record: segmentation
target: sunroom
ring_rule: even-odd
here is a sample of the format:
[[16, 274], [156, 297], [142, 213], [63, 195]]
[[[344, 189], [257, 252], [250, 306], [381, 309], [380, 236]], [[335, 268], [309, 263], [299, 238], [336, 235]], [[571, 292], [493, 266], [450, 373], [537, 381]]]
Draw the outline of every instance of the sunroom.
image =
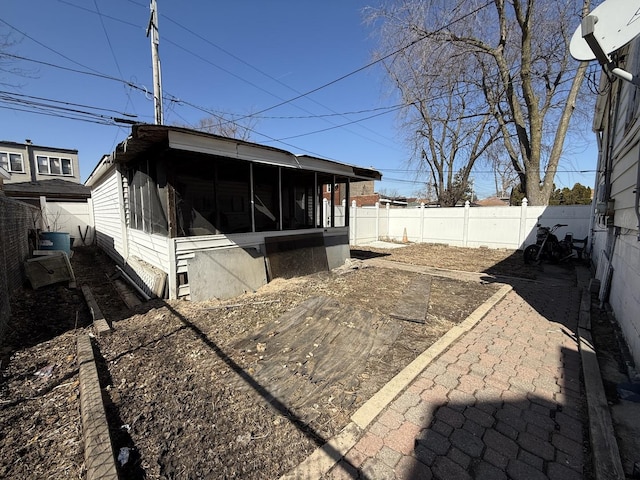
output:
[[377, 171], [305, 155], [296, 155], [280, 149], [177, 127], [139, 124], [132, 127], [131, 135], [116, 147], [112, 154], [104, 157], [86, 182], [91, 187], [97, 243], [122, 266], [123, 271], [145, 294], [171, 298], [188, 298], [198, 301], [214, 298], [224, 298], [255, 290], [273, 278], [298, 276], [339, 267], [349, 256], [349, 187], [352, 182], [380, 180], [382, 175]]

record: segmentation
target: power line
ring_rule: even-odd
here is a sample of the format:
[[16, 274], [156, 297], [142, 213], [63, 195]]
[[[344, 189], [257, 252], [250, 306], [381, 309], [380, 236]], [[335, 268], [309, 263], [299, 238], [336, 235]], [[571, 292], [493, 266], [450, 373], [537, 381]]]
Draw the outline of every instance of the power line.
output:
[[[212, 46], [227, 55], [257, 72], [273, 81], [298, 94], [302, 93], [300, 92], [289, 85], [283, 82], [279, 79], [256, 67], [252, 64], [246, 61], [202, 36], [171, 18], [163, 14], [161, 15], [172, 23], [193, 35], [197, 38]], [[336, 115], [345, 116], [346, 114], [337, 112], [329, 107], [321, 103], [314, 99], [310, 98], [309, 100], [318, 105], [328, 110]], [[380, 136], [380, 134], [364, 126], [362, 127], [375, 134]], [[323, 118], [323, 115], [317, 115], [316, 118]], [[305, 111], [307, 111], [301, 107], [297, 107]], [[280, 98], [278, 96], [271, 94], [277, 98]], [[136, 4], [136, 2], [130, 2]]]
[[375, 114], [370, 116], [339, 125], [302, 134], [282, 138], [279, 140], [287, 140], [304, 136], [306, 136], [332, 130], [337, 128], [341, 128], [347, 125], [359, 122], [373, 118], [393, 112], [405, 107], [404, 105], [400, 105], [392, 110], [388, 110], [384, 112]]
[[94, 71], [89, 72], [55, 64], [22, 56], [7, 53], [3, 53], [2, 56], [30, 62], [54, 68], [71, 72], [95, 77], [108, 80], [120, 82], [127, 86], [143, 92], [148, 93], [147, 89], [139, 86], [132, 82]]
[[[377, 170], [384, 172], [401, 173], [423, 173], [427, 170], [397, 169], [392, 169], [378, 168]], [[602, 171], [595, 169], [573, 170], [562, 170], [556, 169], [556, 173], [597, 173]], [[493, 174], [495, 170], [476, 170], [472, 170], [472, 174]], [[447, 175], [449, 172], [449, 170], [444, 170], [442, 174]], [[454, 173], [457, 171], [451, 171]]]
[[25, 37], [28, 38], [37, 44], [46, 49], [77, 65], [82, 67], [88, 70], [90, 70], [96, 73], [101, 73], [96, 70], [92, 68], [82, 64], [61, 53], [39, 41], [10, 24], [1, 18], [0, 17], [0, 22], [6, 25], [10, 28], [16, 31]]
[[23, 94], [15, 93], [14, 92], [0, 91], [0, 100], [14, 100], [7, 96], [12, 95], [18, 97], [57, 103], [69, 106], [72, 106], [86, 108], [108, 112], [116, 113], [116, 114], [132, 118], [138, 117], [135, 115], [122, 112], [112, 109], [102, 107], [98, 107], [70, 102]]
[[83, 117], [75, 115], [61, 113], [58, 111], [50, 111], [44, 110], [40, 111], [31, 109], [31, 110], [19, 108], [0, 105], [0, 109], [5, 109], [13, 111], [42, 115], [47, 116], [52, 116], [58, 118], [63, 118], [77, 121], [81, 121], [89, 123], [93, 123], [101, 125], [116, 126], [116, 122], [121, 123], [129, 124], [136, 123], [126, 119], [120, 119], [115, 117], [97, 116], [95, 118], [87, 117]]
[[404, 104], [396, 104], [396, 105], [366, 109], [356, 111], [342, 112], [327, 114], [322, 114], [306, 116], [259, 116], [253, 117], [259, 119], [312, 119], [317, 118], [338, 116], [355, 115], [366, 113], [374, 112], [382, 110], [394, 110], [407, 105]]
[[[268, 78], [293, 91], [300, 94], [298, 91], [276, 78], [261, 70], [225, 49], [164, 14], [160, 14], [160, 16], [199, 39]], [[277, 95], [249, 80], [219, 65], [164, 36], [164, 42], [172, 45], [190, 54], [196, 58], [249, 85], [279, 100], [285, 100]], [[123, 24], [139, 28], [139, 26], [127, 21], [119, 19], [115, 17], [100, 14], [100, 13], [64, 0], [58, 0], [60, 3], [80, 9], [89, 13], [100, 15]], [[370, 138], [351, 130], [350, 132], [367, 140], [389, 148], [394, 148], [375, 139]], [[345, 115], [337, 112], [315, 100], [310, 98], [309, 100], [326, 109], [338, 115]], [[378, 133], [363, 125], [358, 125], [381, 138], [389, 139]], [[298, 105], [294, 107], [310, 114], [309, 118], [312, 118], [312, 112]], [[326, 116], [317, 115], [316, 118], [322, 119], [328, 123], [335, 125], [336, 124], [324, 118]], [[135, 1], [129, 0], [129, 2], [139, 7], [146, 7]], [[174, 102], [179, 103], [179, 99], [174, 96]], [[240, 118], [254, 117], [250, 114]], [[226, 123], [231, 123], [225, 118], [221, 119]], [[193, 106], [192, 102], [188, 105]], [[176, 114], [175, 109], [172, 113]], [[231, 121], [238, 121], [238, 119]]]
[[[406, 45], [387, 54], [361, 67], [338, 78], [313, 89], [273, 106], [259, 111], [254, 114], [257, 115], [310, 95], [316, 92], [348, 78], [399, 53], [424, 40], [430, 37], [426, 35], [410, 42]], [[474, 15], [494, 2], [491, 0], [470, 12], [450, 22], [446, 25], [429, 34], [432, 35], [448, 28], [454, 24], [470, 16]]]

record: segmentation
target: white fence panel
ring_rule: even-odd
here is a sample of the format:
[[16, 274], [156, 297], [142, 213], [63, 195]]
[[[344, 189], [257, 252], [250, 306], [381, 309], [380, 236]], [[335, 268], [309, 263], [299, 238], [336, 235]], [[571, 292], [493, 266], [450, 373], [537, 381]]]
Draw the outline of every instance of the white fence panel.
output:
[[388, 217], [386, 237], [394, 238], [399, 235], [399, 240], [405, 239], [405, 232], [406, 234], [406, 238], [414, 242], [419, 241], [422, 215], [420, 209], [397, 209], [385, 208], [385, 215]]
[[514, 248], [513, 245], [519, 245], [521, 241], [521, 231], [520, 227], [521, 221], [521, 211], [520, 207], [483, 207], [481, 208], [469, 208], [468, 235], [464, 246], [471, 247], [476, 247], [485, 246], [491, 248]]
[[442, 243], [457, 246], [462, 246], [464, 227], [464, 209], [460, 208], [424, 208], [423, 233], [421, 243]]
[[588, 236], [591, 211], [591, 205], [577, 206], [528, 206], [524, 201], [522, 206], [506, 207], [470, 207], [428, 208], [423, 206], [419, 208], [358, 208], [352, 206], [350, 212], [350, 235], [352, 245], [360, 245], [383, 239], [400, 242], [405, 241], [420, 243], [441, 243], [456, 246], [520, 249], [535, 241], [537, 223], [550, 227], [558, 223], [569, 225], [557, 230], [557, 234], [561, 239], [567, 233], [572, 233], [575, 239]]
[[368, 207], [356, 208], [354, 204], [350, 210], [350, 239], [358, 238], [360, 243], [369, 243], [375, 241], [379, 238], [378, 230], [378, 218], [379, 208], [375, 207]]
[[48, 199], [46, 203], [46, 214], [48, 223], [52, 231], [56, 231], [69, 233], [70, 237], [74, 239], [74, 245], [78, 246], [82, 244], [81, 237], [86, 235], [84, 242], [88, 245], [93, 243], [93, 232], [91, 228], [93, 221], [92, 221], [88, 202], [67, 202]]

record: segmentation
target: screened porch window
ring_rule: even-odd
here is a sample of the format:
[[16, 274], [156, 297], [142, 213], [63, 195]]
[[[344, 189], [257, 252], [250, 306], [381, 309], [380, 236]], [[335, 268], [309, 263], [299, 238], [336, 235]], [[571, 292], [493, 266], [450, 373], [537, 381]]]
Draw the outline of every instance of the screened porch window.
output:
[[279, 230], [280, 220], [280, 211], [279, 190], [280, 180], [278, 167], [261, 165], [256, 164], [253, 166], [254, 192], [253, 190], [254, 204], [255, 232]]
[[301, 172], [296, 170], [286, 169], [282, 169], [282, 222], [284, 230], [295, 229], [313, 228], [315, 226], [314, 203], [315, 174], [312, 172]]
[[158, 182], [157, 166], [152, 162], [142, 164], [137, 170], [130, 171], [128, 176], [129, 190], [129, 227], [149, 233], [166, 235], [168, 231], [168, 225], [166, 211], [166, 194], [165, 187], [166, 183], [162, 178]]
[[317, 209], [321, 220], [321, 226], [326, 227], [341, 227], [349, 225], [348, 211], [349, 207], [347, 200], [349, 197], [349, 186], [348, 179], [331, 175], [323, 174], [318, 176], [318, 192], [319, 204]]
[[250, 192], [250, 164], [246, 162], [229, 161], [224, 159], [198, 158], [185, 157], [176, 162], [176, 180], [175, 184], [177, 229], [178, 236], [190, 236], [252, 232]]
[[[175, 234], [179, 237], [306, 229], [344, 226], [348, 225], [348, 213], [337, 197], [334, 203], [323, 201], [327, 194], [327, 185], [331, 185], [334, 195], [348, 195], [347, 179], [325, 174], [291, 168], [234, 160], [197, 154], [191, 154], [167, 159], [173, 174], [167, 174], [173, 187], [173, 197], [175, 201]], [[150, 166], [141, 166], [129, 175], [130, 183], [129, 206], [130, 227], [146, 231], [167, 232], [166, 217], [158, 217], [155, 212], [166, 214], [167, 208], [160, 203], [159, 195], [166, 204], [168, 191], [155, 187], [154, 172], [145, 173]]]

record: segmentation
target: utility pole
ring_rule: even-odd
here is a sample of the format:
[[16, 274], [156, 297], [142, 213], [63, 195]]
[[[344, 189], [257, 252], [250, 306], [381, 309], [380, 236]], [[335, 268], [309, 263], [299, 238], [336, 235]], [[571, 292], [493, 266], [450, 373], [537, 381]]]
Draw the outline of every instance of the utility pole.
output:
[[153, 70], [154, 96], [154, 112], [155, 124], [162, 125], [163, 121], [162, 90], [161, 74], [159, 54], [158, 55], [159, 45], [158, 20], [156, 0], [151, 0], [150, 7], [151, 12], [146, 34], [151, 39], [152, 63]]

